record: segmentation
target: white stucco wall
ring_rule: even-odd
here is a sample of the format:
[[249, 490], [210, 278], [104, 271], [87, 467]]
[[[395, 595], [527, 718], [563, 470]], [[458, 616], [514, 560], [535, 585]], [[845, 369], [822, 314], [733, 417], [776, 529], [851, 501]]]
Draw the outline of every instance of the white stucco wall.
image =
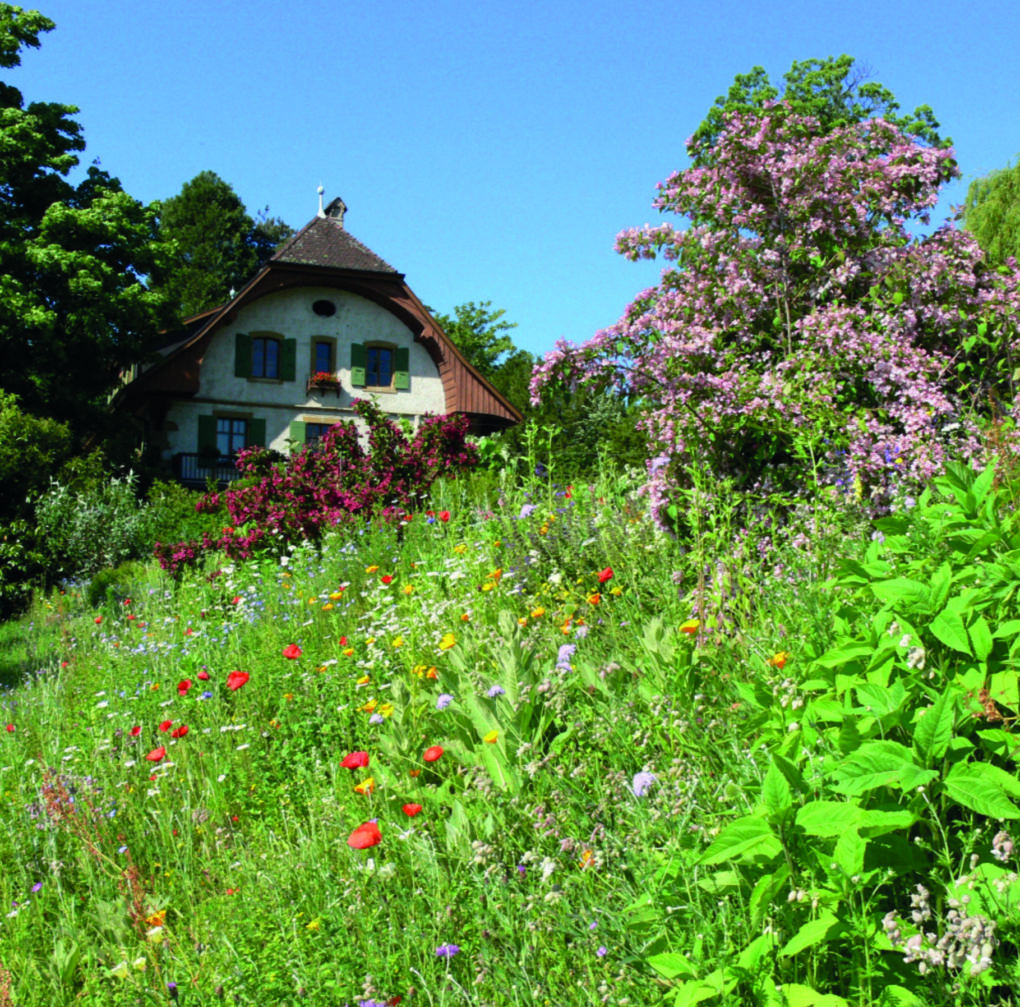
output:
[[[234, 412], [266, 420], [266, 445], [283, 452], [287, 449], [291, 421], [329, 423], [352, 418], [349, 405], [354, 398], [373, 398], [386, 415], [413, 418], [428, 412], [440, 414], [447, 410], [439, 372], [424, 348], [413, 340], [412, 333], [394, 315], [367, 299], [330, 288], [303, 288], [270, 294], [242, 308], [236, 321], [221, 328], [213, 337], [201, 366], [199, 391], [194, 399], [174, 402], [167, 416], [164, 456], [198, 450], [198, 416]], [[352, 388], [350, 377], [350, 345], [377, 341], [409, 349], [410, 390], [378, 392]], [[296, 340], [296, 375], [294, 381], [235, 377], [235, 334], [265, 332]], [[312, 343], [315, 337], [334, 338], [336, 371], [342, 385], [339, 397], [332, 391], [305, 391], [312, 363]], [[329, 318], [314, 314], [312, 304], [319, 299], [334, 302], [337, 312]]]

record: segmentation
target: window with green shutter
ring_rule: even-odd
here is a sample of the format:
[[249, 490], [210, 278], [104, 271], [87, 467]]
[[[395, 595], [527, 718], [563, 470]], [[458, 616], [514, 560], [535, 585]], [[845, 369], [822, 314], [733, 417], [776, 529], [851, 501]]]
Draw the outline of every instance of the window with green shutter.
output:
[[393, 385], [396, 390], [410, 390], [409, 358], [410, 354], [410, 349], [406, 347], [396, 348], [394, 356], [394, 370]]
[[364, 345], [360, 344], [351, 344], [350, 365], [351, 385], [354, 387], [365, 387], [366, 383], [366, 350]]
[[236, 333], [235, 338], [235, 365], [234, 372], [236, 377], [291, 381], [296, 380], [296, 339], [286, 339], [274, 333]]

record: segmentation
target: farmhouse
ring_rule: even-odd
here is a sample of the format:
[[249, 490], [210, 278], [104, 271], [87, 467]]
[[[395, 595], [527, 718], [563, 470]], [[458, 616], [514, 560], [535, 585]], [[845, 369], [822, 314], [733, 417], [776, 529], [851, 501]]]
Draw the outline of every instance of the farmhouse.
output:
[[242, 448], [258, 445], [288, 453], [319, 437], [334, 423], [352, 418], [351, 401], [372, 396], [387, 416], [415, 424], [425, 414], [459, 413], [468, 416], [474, 434], [490, 433], [520, 422], [521, 415], [467, 363], [399, 273], [344, 229], [345, 204], [337, 197], [323, 210], [320, 197], [319, 215], [280, 247], [264, 268], [226, 304], [186, 321], [184, 338], [160, 348], [156, 362], [135, 369], [115, 400], [114, 410], [141, 422], [146, 443], [183, 483], [202, 484], [211, 476], [222, 483], [236, 476], [231, 458]]

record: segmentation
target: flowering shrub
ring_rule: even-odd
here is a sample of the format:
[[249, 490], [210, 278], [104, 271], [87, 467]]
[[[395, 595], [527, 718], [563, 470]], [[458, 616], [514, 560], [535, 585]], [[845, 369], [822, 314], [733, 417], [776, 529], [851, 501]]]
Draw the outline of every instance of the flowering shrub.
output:
[[201, 543], [155, 544], [155, 554], [163, 568], [173, 573], [195, 562], [203, 553], [217, 549], [233, 559], [246, 559], [255, 554], [278, 554], [290, 543], [305, 541], [317, 542], [325, 529], [375, 516], [388, 521], [424, 504], [432, 483], [441, 476], [451, 476], [474, 465], [476, 458], [475, 447], [466, 441], [467, 417], [426, 416], [412, 440], [369, 401], [356, 400], [353, 409], [368, 424], [368, 453], [362, 447], [355, 423], [337, 423], [314, 445], [305, 446], [282, 465], [272, 452], [257, 447], [240, 453], [236, 466], [245, 478], [226, 491], [205, 495], [196, 506], [200, 512], [225, 511], [226, 522], [218, 539], [206, 534]]
[[[1010, 320], [1020, 306], [1017, 271], [992, 271], [972, 238], [948, 225], [917, 241], [906, 230], [911, 218], [926, 224], [942, 183], [960, 175], [950, 149], [925, 147], [882, 118], [824, 131], [817, 121], [774, 103], [761, 114], [730, 115], [705, 164], [676, 173], [660, 186], [657, 208], [689, 217], [693, 226], [680, 231], [668, 223], [622, 232], [617, 249], [633, 260], [661, 255], [676, 265], [666, 270], [658, 287], [639, 294], [619, 322], [577, 348], [561, 341], [532, 377], [533, 397], [550, 381], [605, 382], [644, 403], [643, 429], [650, 442], [649, 486], [658, 511], [690, 465], [707, 465], [715, 475], [732, 475], [743, 488], [769, 488], [796, 462], [807, 462], [821, 481], [843, 479], [878, 495], [892, 476], [921, 480], [940, 470], [951, 448], [939, 430], [959, 422], [954, 448], [967, 458], [979, 452], [978, 427], [966, 408], [1000, 396], [1011, 409], [1015, 330]], [[700, 151], [693, 143], [688, 148], [697, 165]]]

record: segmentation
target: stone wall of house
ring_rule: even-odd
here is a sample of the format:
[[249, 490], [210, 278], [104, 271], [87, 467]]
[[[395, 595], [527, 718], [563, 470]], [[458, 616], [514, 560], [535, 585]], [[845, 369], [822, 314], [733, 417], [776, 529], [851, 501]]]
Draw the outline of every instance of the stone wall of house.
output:
[[[265, 421], [265, 445], [284, 452], [291, 446], [292, 422], [328, 424], [353, 417], [349, 407], [353, 399], [372, 397], [386, 414], [415, 420], [425, 413], [446, 413], [445, 395], [438, 370], [428, 354], [399, 319], [372, 301], [334, 288], [301, 288], [267, 295], [242, 308], [235, 321], [221, 327], [213, 336], [201, 366], [199, 393], [192, 399], [173, 402], [163, 426], [163, 455], [168, 459], [178, 452], [196, 452], [199, 442], [199, 417], [205, 415]], [[408, 349], [409, 388], [402, 391], [352, 387], [352, 344]], [[253, 338], [294, 339], [294, 380], [236, 375], [237, 333]], [[318, 338], [333, 347], [332, 371], [337, 379], [336, 387], [307, 389], [315, 365], [313, 345]], [[329, 302], [336, 310], [330, 317], [314, 311], [316, 302]]]

